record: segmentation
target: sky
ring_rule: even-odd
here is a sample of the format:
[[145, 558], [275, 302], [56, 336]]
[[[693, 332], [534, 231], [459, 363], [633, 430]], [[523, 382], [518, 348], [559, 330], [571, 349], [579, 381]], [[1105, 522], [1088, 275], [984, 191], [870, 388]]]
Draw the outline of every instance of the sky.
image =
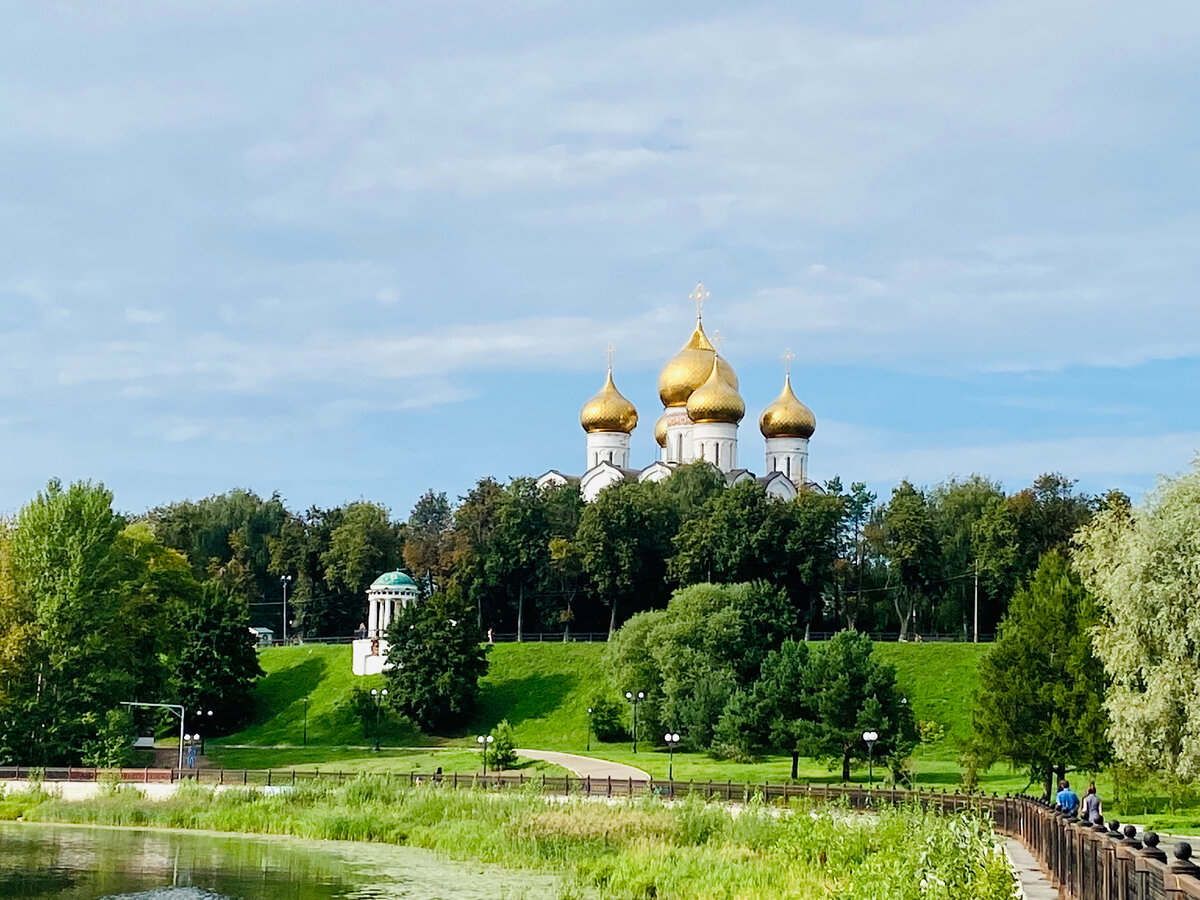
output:
[[1162, 475], [1187, 469], [1200, 445], [1200, 92], [1200, 8], [1190, 2], [742, 2], [305, 2], [301, 0], [40, 0], [4, 4], [0, 61], [0, 511], [15, 511], [50, 478], [103, 480], [127, 512], [240, 487], [280, 494], [296, 509], [371, 498], [403, 517], [427, 487], [459, 497], [480, 477], [583, 471], [579, 408], [603, 383], [606, 344], [615, 344], [615, 383], [639, 408], [632, 464], [653, 462], [657, 370], [689, 337], [694, 310], [687, 297], [699, 279], [710, 292], [704, 324], [722, 334], [748, 406], [738, 445], [743, 466], [763, 470], [757, 415], [778, 393], [788, 347], [796, 392], [818, 418], [809, 453], [812, 477], [867, 481], [883, 498], [902, 477], [924, 486], [979, 472], [1016, 491], [1044, 471], [1062, 471], [1091, 493], [1118, 487], [1139, 498]]

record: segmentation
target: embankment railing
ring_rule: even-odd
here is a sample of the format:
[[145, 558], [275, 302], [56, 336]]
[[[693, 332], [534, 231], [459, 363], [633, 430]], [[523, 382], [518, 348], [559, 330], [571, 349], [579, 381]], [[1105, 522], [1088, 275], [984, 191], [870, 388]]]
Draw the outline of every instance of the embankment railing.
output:
[[[795, 798], [841, 801], [856, 809], [910, 803], [950, 812], [972, 810], [987, 816], [997, 832], [1018, 839], [1036, 858], [1061, 894], [1071, 900], [1200, 900], [1200, 869], [1191, 860], [1192, 848], [1186, 841], [1175, 841], [1170, 855], [1154, 831], [1139, 833], [1135, 825], [1091, 824], [1068, 817], [1041, 801], [1028, 797], [815, 784], [773, 783], [740, 783], [729, 781], [671, 781], [514, 774], [410, 773], [385, 775], [400, 784], [456, 788], [497, 789], [527, 788], [550, 794], [619, 797], [646, 795], [681, 797], [692, 795], [727, 802], [745, 802], [758, 795], [767, 803], [786, 803]], [[38, 769], [0, 765], [0, 780], [36, 780], [46, 782], [92, 782], [100, 780], [151, 784], [189, 780], [221, 786], [253, 785], [282, 789], [302, 781], [324, 780], [339, 783], [359, 777], [361, 773], [329, 769], [103, 769], [70, 767]]]

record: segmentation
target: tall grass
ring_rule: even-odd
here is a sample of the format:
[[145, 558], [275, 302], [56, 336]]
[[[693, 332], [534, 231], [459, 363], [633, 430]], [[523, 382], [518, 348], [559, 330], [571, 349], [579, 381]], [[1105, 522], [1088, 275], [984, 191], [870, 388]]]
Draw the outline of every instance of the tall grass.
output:
[[360, 778], [339, 786], [308, 784], [270, 794], [247, 789], [216, 791], [187, 782], [168, 800], [150, 801], [128, 787], [83, 803], [68, 803], [49, 795], [22, 810], [28, 820], [287, 834], [308, 838], [383, 842], [427, 848], [455, 858], [564, 873], [570, 894], [611, 898], [727, 899], [860, 897], [937, 900], [968, 897], [992, 900], [1010, 899], [1013, 879], [986, 823], [969, 816], [949, 816], [916, 808], [886, 809], [867, 817], [835, 805], [794, 804], [788, 811], [754, 802], [738, 812], [694, 798], [671, 804], [648, 798], [613, 803], [575, 799], [552, 802], [534, 792], [455, 791], [428, 785], [413, 790], [378, 776]]

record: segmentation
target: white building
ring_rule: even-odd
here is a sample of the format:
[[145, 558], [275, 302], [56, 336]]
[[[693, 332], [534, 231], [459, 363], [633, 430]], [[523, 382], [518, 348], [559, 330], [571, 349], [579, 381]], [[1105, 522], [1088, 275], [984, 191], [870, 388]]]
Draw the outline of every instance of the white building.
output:
[[[581, 408], [580, 422], [586, 434], [586, 470], [577, 478], [552, 469], [538, 479], [539, 486], [563, 485], [577, 480], [584, 500], [590, 503], [605, 488], [625, 480], [660, 481], [668, 477], [675, 465], [705, 460], [723, 472], [729, 485], [757, 477], [739, 465], [738, 429], [746, 411], [735, 371], [708, 339], [702, 324], [702, 304], [709, 294], [699, 284], [690, 298], [698, 304], [694, 332], [679, 352], [669, 359], [659, 375], [658, 389], [664, 412], [655, 425], [654, 435], [660, 449], [659, 460], [641, 469], [631, 466], [631, 435], [639, 420], [634, 405], [618, 391], [613, 380], [611, 353], [606, 379], [602, 389]], [[813, 412], [794, 396], [788, 369], [780, 395], [763, 410], [758, 423], [766, 442], [765, 475], [757, 478], [770, 496], [792, 500], [808, 483], [808, 442], [816, 428]]]
[[367, 592], [368, 608], [366, 636], [355, 640], [352, 645], [354, 675], [379, 674], [387, 665], [387, 647], [386, 633], [396, 614], [397, 610], [419, 601], [419, 592], [415, 581], [408, 575], [399, 571], [391, 571], [382, 575], [373, 582]]

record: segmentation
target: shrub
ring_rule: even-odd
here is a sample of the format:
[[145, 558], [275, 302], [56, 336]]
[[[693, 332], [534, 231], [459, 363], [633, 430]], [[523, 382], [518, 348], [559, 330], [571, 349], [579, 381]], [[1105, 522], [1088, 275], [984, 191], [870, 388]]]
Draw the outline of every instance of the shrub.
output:
[[492, 733], [494, 739], [490, 751], [492, 767], [497, 770], [509, 769], [515, 766], [518, 758], [515, 749], [515, 738], [511, 727], [506, 718], [498, 724]]
[[623, 717], [623, 708], [616, 700], [603, 696], [597, 696], [592, 702], [589, 716], [593, 735], [601, 742], [613, 742], [623, 740], [629, 735]]

